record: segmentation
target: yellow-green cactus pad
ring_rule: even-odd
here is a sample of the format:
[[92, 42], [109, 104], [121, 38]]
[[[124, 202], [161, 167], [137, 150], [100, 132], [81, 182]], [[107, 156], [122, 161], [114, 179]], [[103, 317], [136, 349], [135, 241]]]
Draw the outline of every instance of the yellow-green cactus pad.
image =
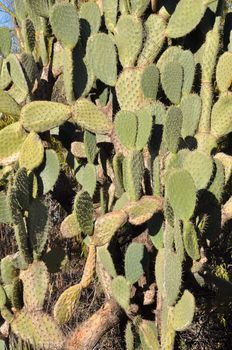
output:
[[60, 228], [61, 234], [63, 238], [71, 238], [75, 237], [79, 238], [81, 233], [80, 227], [75, 214], [73, 213], [69, 215], [62, 221]]
[[94, 230], [93, 241], [96, 246], [100, 246], [104, 245], [109, 242], [118, 229], [124, 225], [127, 221], [128, 216], [127, 215], [124, 210], [118, 210], [113, 212], [105, 214], [97, 219], [95, 225]]
[[9, 28], [5, 27], [1, 27], [0, 30], [0, 53], [5, 57], [7, 57], [9, 55], [11, 48], [11, 37]]
[[157, 213], [162, 210], [163, 204], [162, 200], [160, 197], [156, 196], [143, 196], [139, 201], [133, 202], [126, 206], [124, 209], [127, 212], [129, 216], [129, 222], [134, 225], [140, 225], [144, 223], [150, 219], [155, 213]]
[[102, 134], [106, 134], [111, 132], [112, 126], [112, 124], [106, 115], [99, 110], [94, 103], [84, 98], [80, 98], [82, 99], [77, 100], [75, 104], [73, 106], [72, 112], [74, 121], [80, 126], [84, 129], [88, 130], [94, 133]]
[[228, 133], [232, 132], [232, 96], [222, 96], [215, 104], [213, 107], [212, 111], [211, 122], [211, 130], [212, 134], [218, 138], [219, 138], [228, 134]]
[[[123, 70], [119, 76], [116, 84], [116, 88], [117, 98], [121, 109], [128, 111], [135, 111], [143, 107], [146, 101], [142, 88], [141, 84], [141, 80], [143, 71], [143, 69], [135, 68], [128, 68]], [[127, 92], [125, 95], [125, 91]]]
[[64, 345], [64, 336], [62, 332], [55, 322], [52, 317], [42, 312], [28, 312], [25, 308], [16, 314], [11, 324], [11, 328], [14, 334], [15, 334], [23, 340], [30, 343], [32, 345], [40, 348], [44, 348], [50, 350], [62, 350]]
[[20, 114], [21, 108], [19, 104], [6, 92], [0, 89], [0, 112], [6, 115], [13, 116], [17, 116], [17, 118]]
[[19, 122], [17, 122], [8, 126], [1, 130], [0, 131], [0, 165], [5, 165], [10, 164], [17, 160], [19, 156], [21, 147], [23, 143], [27, 136], [26, 132], [24, 131]]
[[24, 304], [27, 310], [34, 311], [42, 310], [49, 282], [49, 278], [47, 268], [43, 261], [35, 261], [30, 265], [29, 265], [27, 270], [22, 270], [20, 274], [20, 278], [23, 283], [23, 296]]
[[187, 329], [189, 327], [193, 320], [195, 309], [195, 299], [193, 295], [187, 290], [185, 290], [181, 298], [175, 306], [174, 309], [174, 315], [173, 326], [176, 331], [183, 331]]
[[230, 88], [232, 81], [232, 53], [230, 52], [224, 52], [220, 57], [217, 65], [216, 72], [216, 78], [218, 87], [221, 93], [225, 92]]
[[39, 132], [43, 132], [51, 129], [61, 125], [62, 124], [71, 117], [71, 112], [70, 107], [63, 104], [54, 102], [46, 101], [35, 101], [27, 104], [22, 108], [21, 112], [21, 116], [20, 120], [24, 128], [30, 131]]
[[19, 162], [20, 167], [23, 167], [31, 171], [36, 168], [43, 162], [44, 154], [44, 149], [43, 144], [40, 138], [36, 133], [32, 131], [27, 137], [24, 142], [22, 146], [20, 151]]
[[60, 296], [55, 305], [53, 313], [54, 315], [55, 320], [61, 325], [67, 323], [71, 318], [74, 314], [78, 306], [81, 293], [83, 287], [79, 284], [76, 285], [72, 286], [65, 290]]

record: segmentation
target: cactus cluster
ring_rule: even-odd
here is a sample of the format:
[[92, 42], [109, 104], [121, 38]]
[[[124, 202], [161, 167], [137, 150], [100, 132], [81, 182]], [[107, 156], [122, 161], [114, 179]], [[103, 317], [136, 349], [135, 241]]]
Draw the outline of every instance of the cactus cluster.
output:
[[[0, 222], [13, 227], [18, 251], [1, 259], [0, 307], [1, 323], [6, 323], [17, 337], [38, 349], [71, 349], [61, 326], [69, 322], [78, 310], [82, 291], [90, 285], [96, 274], [107, 297], [114, 299], [128, 317], [125, 335], [126, 350], [140, 349], [173, 350], [176, 332], [184, 331], [191, 325], [195, 311], [194, 289], [188, 282], [188, 277], [200, 285], [208, 283], [202, 271], [206, 270], [210, 248], [232, 216], [231, 186], [232, 156], [222, 148], [232, 130], [232, 28], [227, 28], [224, 16], [226, 4], [223, 0], [181, 0], [177, 1], [131, 0], [74, 1], [56, 0], [14, 0], [14, 5], [20, 54], [11, 53], [11, 38], [8, 28], [0, 28]], [[44, 306], [49, 286], [49, 265], [44, 258], [49, 249], [51, 216], [47, 194], [53, 191], [61, 172], [71, 177], [76, 191], [72, 209], [61, 223], [60, 233], [63, 240], [74, 239], [87, 247], [88, 255], [79, 283], [71, 286], [61, 293], [53, 308], [53, 315], [46, 313]], [[146, 304], [152, 311], [148, 320], [141, 311]], [[202, 38], [201, 47], [192, 47], [198, 36]], [[153, 297], [145, 297], [156, 282]], [[63, 155], [58, 154], [54, 139], [59, 143]]]

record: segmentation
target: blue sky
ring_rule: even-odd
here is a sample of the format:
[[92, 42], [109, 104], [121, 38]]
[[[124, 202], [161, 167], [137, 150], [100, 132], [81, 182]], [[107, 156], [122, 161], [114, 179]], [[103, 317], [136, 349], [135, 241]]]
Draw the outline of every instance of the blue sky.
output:
[[[12, 25], [12, 23], [11, 16], [1, 10], [1, 7], [0, 10], [0, 26], [7, 26], [11, 27]], [[6, 5], [8, 4], [4, 1], [6, 0], [0, 0], [4, 5]]]

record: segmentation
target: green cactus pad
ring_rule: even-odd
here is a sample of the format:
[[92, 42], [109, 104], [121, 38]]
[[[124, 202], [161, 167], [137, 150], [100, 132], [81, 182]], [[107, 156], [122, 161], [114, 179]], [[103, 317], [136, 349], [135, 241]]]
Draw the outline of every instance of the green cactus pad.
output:
[[143, 149], [147, 144], [151, 135], [153, 124], [153, 107], [152, 109], [150, 105], [146, 106], [145, 106], [136, 112], [137, 117], [138, 121], [138, 127], [136, 141], [136, 149], [139, 151]]
[[151, 14], [146, 21], [145, 24], [146, 39], [144, 44], [143, 49], [138, 59], [138, 66], [143, 66], [152, 63], [161, 49], [165, 40], [165, 32], [166, 24], [165, 19], [160, 16], [156, 14]]
[[81, 231], [85, 234], [92, 235], [93, 233], [93, 202], [91, 197], [88, 192], [84, 191], [85, 192], [78, 192], [76, 196], [74, 202], [74, 210], [76, 217], [78, 223]]
[[183, 83], [184, 73], [183, 69], [180, 63], [173, 61], [175, 62], [168, 62], [164, 67], [161, 73], [161, 81], [163, 89], [168, 99], [174, 104], [179, 104], [181, 98], [182, 90]]
[[41, 348], [57, 350], [63, 349], [64, 341], [64, 337], [62, 332], [54, 321], [52, 317], [42, 312], [29, 312], [23, 309], [16, 314], [11, 324], [12, 330], [14, 334], [15, 334], [23, 340], [30, 343], [32, 345]]
[[10, 75], [12, 79], [12, 80], [15, 84], [25, 95], [25, 97], [28, 93], [28, 86], [25, 75], [23, 71], [22, 67], [16, 55], [12, 54], [10, 54], [7, 58], [10, 68]]
[[21, 118], [20, 120], [24, 128], [30, 131], [39, 132], [43, 132], [51, 129], [61, 125], [62, 124], [71, 117], [70, 107], [63, 104], [54, 102], [46, 101], [35, 101], [27, 104], [22, 108], [21, 113]]
[[26, 53], [32, 53], [35, 47], [35, 29], [32, 21], [28, 18], [26, 20], [22, 22], [22, 35], [24, 39]]
[[27, 10], [26, 5], [23, 1], [23, 4], [22, 1], [18, 0], [14, 0], [14, 7], [17, 18], [21, 21], [24, 21], [22, 20], [26, 19], [27, 15]]
[[174, 315], [173, 326], [176, 331], [183, 331], [187, 329], [189, 327], [193, 320], [195, 309], [195, 300], [193, 295], [187, 290], [185, 290], [181, 298], [175, 306], [174, 309]]
[[96, 246], [101, 246], [107, 244], [105, 243], [109, 243], [112, 238], [119, 228], [123, 226], [127, 221], [127, 214], [122, 210], [118, 210], [110, 213], [108, 213], [100, 217], [96, 220], [94, 230], [93, 241]]
[[129, 216], [129, 222], [134, 225], [140, 225], [144, 223], [150, 219], [156, 213], [161, 211], [163, 206], [162, 200], [160, 197], [156, 196], [143, 196], [140, 200], [135, 202], [130, 203], [123, 209], [127, 212]]
[[55, 151], [53, 150], [46, 150], [45, 153], [45, 160], [42, 166], [42, 169], [39, 169], [38, 174], [37, 172], [40, 188], [38, 190], [44, 194], [48, 193], [54, 186], [58, 178], [60, 170], [60, 166], [58, 157]]
[[87, 157], [89, 163], [94, 163], [95, 157], [96, 159], [96, 153], [97, 155], [98, 149], [96, 143], [96, 135], [88, 131], [85, 131], [84, 136], [84, 145], [85, 153]]
[[110, 133], [110, 132], [112, 128], [112, 124], [106, 115], [101, 112], [96, 106], [95, 104], [87, 100], [87, 99], [82, 98], [78, 100], [77, 100], [75, 104], [73, 106], [72, 112], [74, 121], [80, 126], [85, 129], [94, 133], [105, 134]]
[[60, 296], [55, 305], [53, 313], [54, 317], [58, 324], [62, 325], [68, 322], [74, 314], [76, 311], [79, 303], [80, 295], [81, 297], [82, 288], [80, 284], [79, 284], [72, 286], [65, 290]]
[[20, 149], [27, 135], [26, 133], [18, 122], [11, 124], [0, 130], [0, 165], [5, 165], [10, 164], [17, 160], [19, 156], [20, 152]]
[[181, 132], [182, 137], [185, 138], [188, 136], [194, 136], [198, 126], [201, 114], [201, 97], [196, 94], [189, 94], [182, 98], [180, 106], [183, 117], [183, 120]]
[[43, 251], [48, 237], [49, 225], [49, 215], [48, 210], [46, 206], [42, 201], [37, 198], [33, 199], [30, 203], [29, 210], [29, 216], [27, 221], [28, 231], [30, 241], [34, 254], [34, 258], [36, 258], [40, 257]]
[[83, 166], [77, 171], [76, 178], [78, 182], [82, 187], [82, 190], [88, 192], [90, 196], [93, 196], [95, 192], [97, 183], [97, 178], [96, 169], [94, 165], [92, 164], [85, 164], [87, 165]]
[[[117, 98], [120, 106], [122, 110], [129, 111], [135, 111], [143, 107], [146, 101], [141, 85], [141, 80], [143, 69], [135, 68], [128, 68], [123, 70], [119, 76], [116, 84], [116, 88]], [[124, 93], [127, 91], [127, 94]]]
[[183, 81], [182, 94], [188, 94], [191, 92], [195, 76], [195, 63], [194, 56], [190, 50], [183, 50], [180, 55], [178, 59], [178, 61], [181, 65], [183, 67], [184, 75]]
[[178, 38], [184, 36], [193, 30], [197, 26], [204, 15], [205, 11], [206, 11], [207, 5], [205, 5], [204, 1], [200, 0], [181, 0], [178, 4], [176, 8], [169, 21], [167, 28], [167, 35], [172, 38]]
[[143, 244], [132, 242], [128, 247], [125, 256], [125, 264], [124, 262], [125, 268], [125, 274], [126, 280], [130, 282], [132, 284], [136, 283], [141, 276], [142, 276], [144, 272], [142, 262], [144, 255], [144, 246]]
[[188, 255], [194, 260], [198, 260], [200, 257], [198, 242], [197, 234], [194, 225], [190, 222], [184, 222], [183, 233], [183, 240], [185, 249]]
[[3, 27], [1, 27], [0, 30], [0, 53], [5, 57], [6, 57], [10, 54], [11, 48], [11, 37], [9, 28]]
[[188, 153], [185, 157], [183, 161], [183, 166], [191, 175], [195, 183], [196, 187], [198, 190], [206, 188], [209, 183], [211, 177], [213, 173], [213, 161], [212, 157], [209, 156], [202, 152], [198, 151], [195, 151]]
[[12, 116], [17, 116], [17, 118], [20, 114], [21, 108], [17, 102], [6, 92], [0, 89], [0, 112], [7, 115]]
[[35, 12], [35, 14], [41, 17], [49, 17], [49, 4], [48, 0], [30, 0], [30, 5], [33, 12]]
[[39, 73], [38, 70], [35, 60], [32, 54], [24, 53], [23, 53], [20, 60], [24, 71], [25, 73], [26, 79], [30, 90], [32, 90], [34, 86], [35, 81], [38, 76]]
[[221, 93], [225, 92], [230, 88], [232, 81], [232, 53], [230, 52], [224, 52], [219, 58], [216, 70], [216, 78], [218, 87]]
[[182, 113], [180, 108], [173, 106], [171, 106], [168, 110], [166, 117], [166, 119], [164, 125], [164, 129], [163, 136], [166, 144], [169, 150], [173, 153], [177, 153], [179, 146], [181, 138], [181, 131], [183, 118]]
[[142, 345], [144, 350], [160, 350], [160, 347], [158, 339], [158, 332], [155, 323], [151, 321], [146, 320], [142, 320], [142, 321], [139, 325], [139, 334], [141, 342]]
[[106, 246], [101, 246], [103, 247], [98, 247], [97, 251], [97, 255], [100, 262], [104, 267], [106, 271], [110, 274], [110, 276], [114, 278], [117, 277], [117, 273], [115, 267], [110, 253]]
[[141, 86], [143, 93], [146, 99], [147, 98], [152, 100], [156, 100], [157, 95], [158, 91], [159, 81], [159, 71], [157, 67], [153, 64], [149, 65], [144, 69], [144, 70], [141, 77]]
[[87, 49], [88, 65], [91, 66], [96, 77], [106, 84], [111, 86], [115, 85], [117, 77], [117, 66], [116, 49], [113, 40], [107, 34], [103, 33], [98, 33], [91, 36], [88, 41], [87, 45]]
[[168, 305], [172, 306], [176, 301], [180, 292], [180, 290], [182, 279], [182, 268], [180, 260], [176, 253], [175, 253], [169, 249], [165, 249], [164, 254], [164, 276], [163, 281], [164, 291], [164, 295], [168, 304]]
[[79, 15], [80, 19], [80, 27], [81, 37], [87, 39], [89, 36], [98, 32], [101, 24], [101, 13], [98, 5], [95, 3], [89, 2], [91, 3], [82, 3], [80, 7]]
[[31, 132], [27, 137], [23, 143], [20, 151], [19, 162], [20, 167], [23, 167], [31, 171], [36, 168], [42, 163], [44, 156], [44, 149], [43, 144], [40, 138], [35, 132]]
[[131, 151], [128, 156], [128, 157], [124, 159], [125, 165], [123, 172], [124, 186], [130, 198], [130, 199], [135, 201], [139, 199], [141, 195], [142, 184], [141, 186], [144, 170], [144, 165], [143, 156], [142, 152], [135, 151]]
[[218, 99], [218, 100], [213, 107], [212, 111], [211, 120], [211, 131], [214, 136], [218, 138], [222, 137], [226, 135], [232, 131], [232, 96], [223, 96]]
[[180, 170], [176, 170], [172, 172], [168, 177], [166, 184], [166, 194], [174, 211], [177, 218], [184, 220], [188, 220], [193, 214], [195, 208], [196, 202], [196, 188], [193, 179], [187, 170], [182, 169]]
[[[115, 41], [118, 49], [119, 57], [121, 63], [123, 67], [133, 67], [135, 64], [137, 58], [142, 46], [143, 34], [143, 30], [141, 21], [137, 17], [130, 15], [122, 15], [119, 19], [116, 26], [115, 31]], [[130, 33], [130, 35], [127, 34]]]
[[75, 213], [73, 213], [69, 215], [62, 221], [60, 228], [61, 234], [63, 238], [71, 238], [75, 237], [79, 238], [81, 233], [81, 231]]
[[76, 45], [78, 41], [79, 35], [79, 20], [77, 11], [74, 5], [70, 3], [61, 3], [53, 6], [50, 13], [50, 20], [52, 27], [54, 33], [57, 39], [61, 41], [63, 47], [70, 49], [73, 49]]
[[22, 279], [23, 285], [23, 295], [24, 305], [28, 311], [37, 311], [42, 310], [48, 286], [49, 280], [48, 272], [45, 264], [41, 261], [35, 261], [30, 265], [26, 271], [21, 271], [20, 276], [21, 281]]
[[118, 1], [112, 0], [103, 0], [103, 9], [104, 13], [105, 21], [106, 26], [109, 31], [113, 32], [116, 25], [117, 20], [118, 6]]
[[125, 310], [127, 310], [129, 306], [130, 301], [130, 297], [131, 289], [129, 282], [123, 276], [119, 276], [115, 278], [114, 278], [112, 282], [112, 293], [114, 298], [121, 307]]
[[114, 122], [115, 131], [122, 145], [126, 147], [129, 151], [135, 149], [138, 125], [138, 119], [135, 113], [121, 110], [116, 115]]
[[213, 180], [211, 186], [210, 184], [209, 190], [215, 197], [220, 204], [221, 201], [225, 186], [225, 172], [224, 167], [222, 163], [219, 159], [215, 159], [214, 162], [215, 167], [216, 169], [216, 173]]
[[14, 259], [12, 255], [9, 255], [1, 259], [1, 278], [3, 282], [5, 285], [10, 284], [12, 283], [14, 279], [18, 276], [19, 272], [19, 271], [14, 265]]

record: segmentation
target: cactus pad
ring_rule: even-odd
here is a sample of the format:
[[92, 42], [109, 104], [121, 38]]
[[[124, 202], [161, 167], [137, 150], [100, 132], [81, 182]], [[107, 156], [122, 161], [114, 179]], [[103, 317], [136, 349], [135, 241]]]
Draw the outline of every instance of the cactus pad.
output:
[[30, 131], [39, 132], [43, 132], [49, 130], [58, 126], [64, 123], [70, 116], [70, 108], [63, 104], [54, 102], [42, 101], [35, 101], [28, 104], [22, 108], [21, 115], [21, 122], [24, 128]]
[[94, 133], [105, 134], [110, 133], [112, 126], [111, 122], [109, 120], [106, 115], [101, 112], [96, 106], [96, 105], [86, 99], [82, 98], [78, 100], [77, 100], [73, 107], [72, 114], [73, 112], [73, 118], [76, 123], [85, 129]]
[[27, 137], [22, 146], [20, 151], [19, 162], [20, 167], [23, 167], [31, 171], [36, 168], [42, 163], [44, 156], [44, 148], [42, 142], [40, 138], [35, 132], [31, 132]]
[[111, 213], [106, 214], [98, 218], [96, 221], [94, 230], [93, 241], [96, 246], [100, 246], [105, 245], [105, 244], [110, 242], [111, 239], [118, 229], [122, 226], [127, 222], [127, 214], [122, 210], [118, 210]]
[[98, 33], [91, 36], [88, 41], [87, 48], [87, 53], [86, 53], [88, 61], [88, 65], [91, 66], [96, 77], [106, 84], [111, 86], [115, 85], [117, 77], [117, 68], [116, 49], [113, 40], [107, 34], [103, 33]]
[[19, 156], [21, 147], [27, 135], [26, 133], [21, 126], [19, 122], [16, 122], [7, 126], [1, 130], [0, 131], [0, 163], [1, 165], [5, 165], [10, 164], [17, 160]]
[[72, 286], [65, 290], [60, 296], [58, 300], [55, 305], [53, 313], [54, 315], [55, 320], [61, 325], [67, 323], [71, 318], [74, 314], [78, 306], [81, 293], [83, 287], [79, 284]]
[[60, 40], [63, 46], [69, 49], [73, 49], [76, 45], [78, 41], [79, 35], [79, 20], [77, 11], [74, 5], [69, 3], [65, 4], [66, 3], [61, 3], [53, 6], [51, 10], [50, 17], [52, 28], [58, 40]]
[[174, 211], [176, 216], [180, 219], [184, 220], [188, 220], [193, 214], [195, 208], [196, 202], [196, 188], [193, 180], [191, 176], [187, 171], [183, 169], [184, 170], [176, 170], [171, 173], [168, 177], [166, 187], [166, 194]]
[[113, 296], [119, 305], [125, 310], [127, 310], [129, 306], [131, 289], [129, 282], [122, 276], [117, 276], [119, 277], [114, 278], [112, 282], [112, 292]]
[[176, 331], [183, 331], [187, 329], [190, 325], [192, 322], [194, 314], [195, 308], [195, 300], [193, 295], [187, 290], [185, 290], [181, 298], [175, 306], [174, 309], [174, 315], [173, 326]]

